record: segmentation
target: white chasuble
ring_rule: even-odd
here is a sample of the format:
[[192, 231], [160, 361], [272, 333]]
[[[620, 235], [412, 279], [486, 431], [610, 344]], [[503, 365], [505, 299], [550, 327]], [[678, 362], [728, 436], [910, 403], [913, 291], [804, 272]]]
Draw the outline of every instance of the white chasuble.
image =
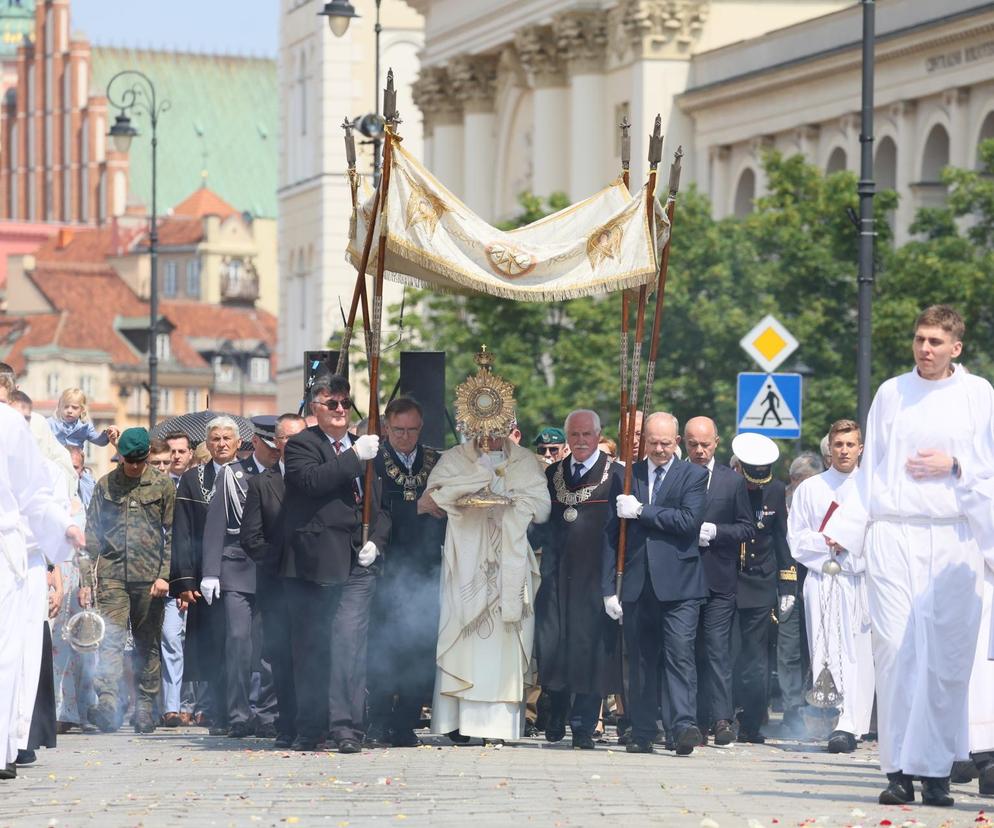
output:
[[[526, 538], [529, 523], [547, 521], [551, 505], [545, 478], [530, 451], [505, 440], [510, 454], [481, 455], [472, 442], [445, 451], [428, 479], [427, 488], [434, 500], [448, 515], [441, 580], [441, 602], [436, 678], [432, 714], [432, 733], [446, 733], [458, 729], [465, 735], [495, 739], [518, 739], [521, 734], [521, 716], [525, 682], [530, 665], [534, 632], [534, 598], [539, 578], [537, 559]], [[457, 500], [486, 486], [512, 499], [511, 506], [480, 508], [458, 506]]]
[[[833, 503], [842, 502], [853, 476], [831, 469], [803, 481], [794, 492], [788, 519], [788, 539], [793, 558], [808, 569], [803, 588], [808, 640], [813, 677], [817, 678], [826, 663], [843, 698], [837, 729], [859, 737], [869, 731], [874, 693], [874, 676], [870, 627], [864, 579], [864, 560], [849, 553], [832, 556], [820, 528]], [[843, 571], [833, 577], [823, 574], [822, 567], [833, 556]]]
[[46, 548], [64, 557], [71, 551], [64, 535], [70, 523], [68, 516], [53, 494], [51, 483], [40, 454], [22, 417], [7, 406], [0, 405], [0, 754], [4, 764], [15, 762], [17, 751], [18, 706], [27, 610], [27, 579], [28, 565], [26, 529]]
[[[825, 534], [865, 561], [878, 701], [878, 729], [882, 770], [931, 777], [948, 777], [953, 761], [969, 757], [968, 693], [981, 617], [984, 555], [994, 554], [994, 392], [989, 383], [957, 366], [950, 378], [927, 382], [915, 370], [885, 382], [877, 392], [869, 413], [863, 458], [853, 486], [825, 528]], [[907, 459], [930, 448], [958, 458], [962, 476], [915, 480], [906, 470]]]

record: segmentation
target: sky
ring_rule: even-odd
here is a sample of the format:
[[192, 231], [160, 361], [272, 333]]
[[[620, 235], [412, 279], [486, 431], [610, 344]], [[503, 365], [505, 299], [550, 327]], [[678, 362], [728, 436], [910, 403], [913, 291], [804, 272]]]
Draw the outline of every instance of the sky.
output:
[[93, 45], [119, 46], [275, 57], [277, 52], [279, 0], [70, 0], [71, 30], [85, 34]]

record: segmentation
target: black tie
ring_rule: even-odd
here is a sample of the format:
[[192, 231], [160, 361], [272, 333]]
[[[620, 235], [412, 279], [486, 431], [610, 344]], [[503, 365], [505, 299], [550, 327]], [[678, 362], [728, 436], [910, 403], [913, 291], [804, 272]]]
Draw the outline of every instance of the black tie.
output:
[[571, 486], [575, 487], [579, 485], [583, 471], [583, 463], [572, 463], [572, 475]]

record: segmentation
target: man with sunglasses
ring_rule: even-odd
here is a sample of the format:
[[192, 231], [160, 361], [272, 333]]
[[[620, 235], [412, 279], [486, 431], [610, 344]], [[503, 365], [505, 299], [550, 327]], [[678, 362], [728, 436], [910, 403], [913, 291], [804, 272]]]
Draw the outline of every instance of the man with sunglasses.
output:
[[87, 548], [96, 562], [93, 567], [83, 567], [80, 603], [88, 607], [92, 597], [107, 626], [99, 651], [99, 667], [94, 682], [98, 705], [89, 709], [88, 720], [105, 732], [114, 732], [122, 725], [119, 698], [125, 643], [130, 618], [135, 645], [137, 692], [134, 732], [147, 734], [156, 730], [152, 710], [160, 689], [160, 640], [165, 598], [168, 594], [175, 489], [169, 477], [148, 465], [150, 443], [146, 429], [131, 427], [122, 433], [117, 447], [123, 462], [99, 481], [86, 514]]
[[[390, 514], [382, 507], [380, 480], [376, 480], [372, 491], [364, 491], [365, 462], [374, 460], [380, 447], [378, 435], [355, 437], [348, 432], [351, 404], [349, 380], [335, 374], [319, 379], [311, 388], [310, 410], [318, 423], [291, 437], [284, 451], [285, 481], [284, 550], [280, 568], [289, 605], [297, 708], [295, 751], [315, 751], [326, 729], [341, 753], [359, 753], [364, 736], [367, 640], [370, 607], [379, 571], [377, 560], [385, 549], [391, 526]], [[363, 528], [364, 498], [372, 497], [370, 526]]]
[[555, 427], [546, 427], [540, 431], [533, 443], [540, 460], [549, 466], [557, 462], [567, 455], [566, 436], [562, 429]]

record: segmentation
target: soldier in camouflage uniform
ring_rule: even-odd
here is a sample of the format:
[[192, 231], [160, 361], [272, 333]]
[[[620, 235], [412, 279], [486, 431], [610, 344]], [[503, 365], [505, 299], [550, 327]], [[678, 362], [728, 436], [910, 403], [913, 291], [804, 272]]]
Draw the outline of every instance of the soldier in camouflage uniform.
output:
[[146, 734], [155, 730], [151, 707], [160, 687], [160, 641], [170, 566], [175, 487], [170, 478], [147, 464], [150, 437], [144, 428], [128, 428], [120, 437], [118, 449], [124, 461], [98, 482], [86, 514], [87, 549], [96, 567], [84, 567], [80, 602], [87, 606], [95, 586], [95, 603], [106, 624], [106, 632], [100, 647], [99, 670], [93, 684], [99, 701], [89, 712], [89, 720], [105, 732], [115, 731], [122, 723], [118, 695], [123, 668], [123, 652], [130, 619], [138, 663], [135, 669], [138, 686], [134, 732]]

